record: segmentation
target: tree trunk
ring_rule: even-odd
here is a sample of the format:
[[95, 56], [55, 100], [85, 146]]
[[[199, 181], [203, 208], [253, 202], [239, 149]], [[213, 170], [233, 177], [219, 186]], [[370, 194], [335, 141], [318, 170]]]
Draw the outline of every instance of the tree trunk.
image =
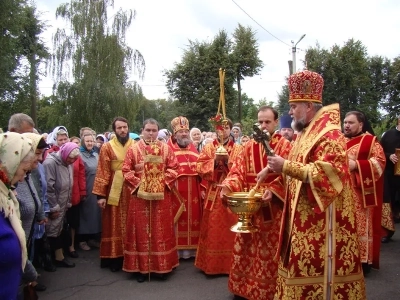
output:
[[238, 122], [241, 122], [242, 120], [242, 102], [241, 91], [240, 76], [237, 76], [237, 80], [238, 94], [238, 120], [239, 118]]
[[30, 70], [29, 91], [30, 89], [31, 110], [31, 117], [35, 124], [35, 127], [38, 128], [37, 119], [37, 86], [36, 77], [37, 69], [35, 55], [34, 53], [33, 53], [29, 55]]

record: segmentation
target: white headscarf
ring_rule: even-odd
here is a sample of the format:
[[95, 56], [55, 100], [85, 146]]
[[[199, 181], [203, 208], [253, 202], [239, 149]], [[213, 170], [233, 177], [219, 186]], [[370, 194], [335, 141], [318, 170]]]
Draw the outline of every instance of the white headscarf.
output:
[[190, 131], [189, 136], [190, 134], [190, 138], [193, 142], [193, 136], [194, 132], [198, 131], [200, 134], [200, 142], [202, 142], [204, 138], [202, 134], [201, 133], [200, 129], [193, 127]]
[[48, 133], [47, 141], [46, 139], [47, 144], [56, 145], [57, 137], [57, 132], [61, 129], [66, 131], [66, 132], [68, 136], [68, 132], [66, 128], [67, 127], [60, 125], [62, 126], [59, 126], [55, 127], [53, 131], [49, 134]]

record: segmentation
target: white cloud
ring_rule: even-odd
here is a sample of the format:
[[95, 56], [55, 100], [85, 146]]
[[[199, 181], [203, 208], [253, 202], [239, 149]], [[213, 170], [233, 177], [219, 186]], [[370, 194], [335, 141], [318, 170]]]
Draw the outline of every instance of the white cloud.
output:
[[[189, 40], [204, 40], [211, 39], [223, 28], [231, 35], [239, 22], [256, 30], [260, 46], [260, 56], [265, 66], [260, 76], [245, 79], [242, 85], [243, 91], [257, 101], [265, 97], [269, 100], [275, 101], [288, 73], [288, 62], [292, 57], [290, 40], [297, 41], [303, 33], [307, 36], [298, 44], [297, 69], [301, 69], [306, 48], [315, 46], [317, 41], [323, 48], [329, 48], [336, 44], [341, 45], [351, 38], [358, 39], [367, 47], [369, 55], [379, 55], [393, 58], [399, 55], [400, 43], [397, 35], [400, 30], [400, 1], [396, 0], [346, 0], [329, 1], [325, 0], [296, 1], [292, 0], [271, 1], [259, 0], [235, 0], [246, 12], [266, 29], [283, 41], [283, 43], [274, 38], [252, 20], [230, 0], [171, 0], [135, 1], [115, 0], [115, 8], [136, 9], [137, 15], [128, 33], [127, 40], [128, 44], [142, 53], [146, 61], [147, 70], [143, 81], [138, 81], [142, 86], [145, 96], [149, 99], [164, 98], [168, 97], [161, 70], [172, 68], [175, 62], [179, 62]], [[50, 12], [42, 18], [50, 20], [53, 25], [51, 32], [55, 31], [55, 25], [64, 23], [54, 22], [55, 8], [64, 1], [56, 0], [37, 0], [38, 10]], [[48, 94], [52, 91], [46, 88], [52, 85], [48, 78], [39, 83], [43, 93]], [[47, 33], [45, 38], [50, 38], [52, 33]], [[138, 79], [134, 74], [131, 79]]]

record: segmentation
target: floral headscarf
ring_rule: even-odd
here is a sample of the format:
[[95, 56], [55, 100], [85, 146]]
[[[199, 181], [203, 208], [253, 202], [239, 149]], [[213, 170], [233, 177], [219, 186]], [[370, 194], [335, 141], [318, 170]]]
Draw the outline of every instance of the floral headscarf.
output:
[[[7, 186], [11, 181], [15, 173], [18, 168], [20, 163], [23, 159], [32, 149], [32, 140], [18, 133], [10, 132], [0, 134], [0, 176], [0, 180]], [[5, 179], [3, 174], [7, 177]]]
[[41, 139], [43, 139], [44, 138], [40, 135], [35, 133], [30, 133], [31, 132], [27, 133], [22, 133], [22, 136], [25, 137], [29, 138], [32, 142], [32, 147], [33, 151], [36, 151], [38, 145]]

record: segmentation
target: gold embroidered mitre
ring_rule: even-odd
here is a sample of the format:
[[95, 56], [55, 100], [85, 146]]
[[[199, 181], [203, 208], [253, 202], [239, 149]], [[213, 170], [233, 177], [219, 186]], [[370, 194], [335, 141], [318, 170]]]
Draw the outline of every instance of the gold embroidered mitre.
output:
[[318, 103], [322, 103], [322, 96], [324, 81], [321, 75], [315, 72], [305, 70], [291, 75], [288, 80], [289, 94], [289, 102], [300, 102], [309, 101]]
[[181, 116], [174, 118], [171, 122], [171, 127], [173, 131], [174, 135], [177, 131], [184, 129], [189, 130], [189, 122], [187, 118]]

